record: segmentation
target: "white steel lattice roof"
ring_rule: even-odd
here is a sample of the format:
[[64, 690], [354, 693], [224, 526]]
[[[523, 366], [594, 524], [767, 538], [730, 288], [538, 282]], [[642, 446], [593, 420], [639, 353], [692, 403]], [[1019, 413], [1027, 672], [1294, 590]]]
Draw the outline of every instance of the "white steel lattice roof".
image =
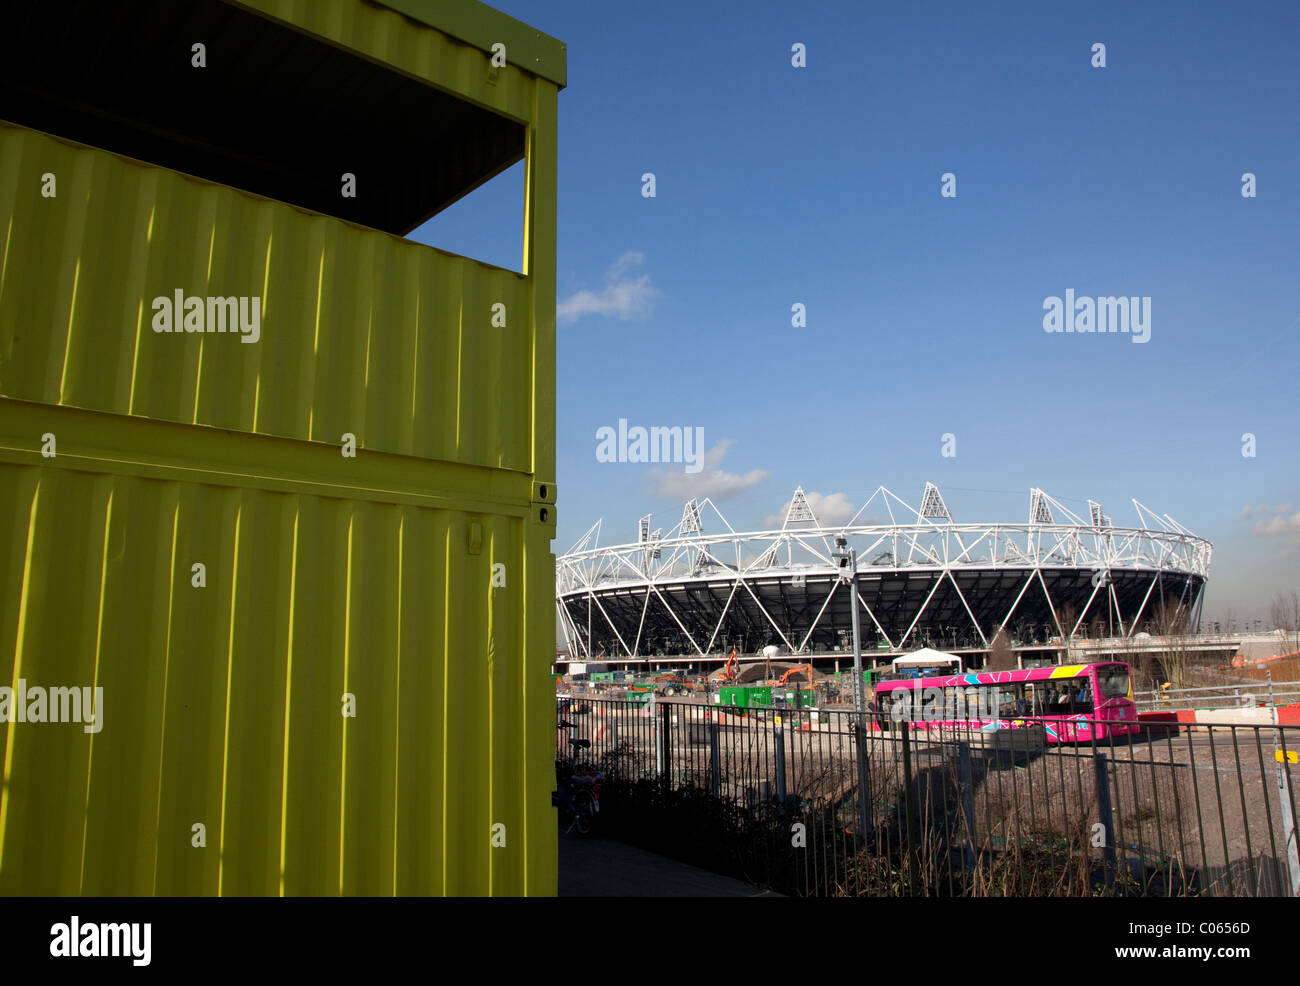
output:
[[837, 537], [855, 551], [860, 582], [876, 593], [877, 614], [865, 590], [858, 599], [880, 639], [893, 648], [917, 642], [914, 632], [936, 621], [946, 627], [961, 619], [976, 646], [986, 644], [996, 628], [1031, 616], [1068, 634], [1059, 611], [1082, 624], [1106, 606], [1106, 618], [1131, 632], [1157, 608], [1193, 608], [1208, 577], [1212, 546], [1167, 515], [1158, 515], [1134, 499], [1139, 526], [1114, 528], [1098, 503], [1090, 501], [1086, 521], [1040, 488], [1031, 490], [1028, 522], [960, 523], [954, 520], [937, 486], [927, 482], [919, 510], [881, 486], [845, 525], [822, 525], [799, 487], [780, 529], [736, 531], [710, 499], [688, 501], [677, 526], [647, 541], [648, 517], [637, 542], [601, 546], [599, 521], [557, 562], [557, 601], [561, 622], [572, 644], [585, 637], [590, 647], [598, 622], [611, 646], [630, 655], [638, 653], [643, 637], [678, 640], [683, 649], [703, 654], [718, 645], [728, 629], [767, 635], [797, 653], [834, 634], [848, 609], [847, 590], [836, 595], [843, 573], [832, 554]]

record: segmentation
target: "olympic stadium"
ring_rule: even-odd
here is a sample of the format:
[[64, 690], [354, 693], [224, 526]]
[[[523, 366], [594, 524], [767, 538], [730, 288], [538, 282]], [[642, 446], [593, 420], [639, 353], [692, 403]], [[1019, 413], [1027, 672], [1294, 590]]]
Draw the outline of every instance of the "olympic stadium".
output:
[[687, 501], [678, 524], [665, 533], [642, 517], [635, 542], [601, 546], [599, 521], [557, 563], [557, 610], [568, 660], [633, 664], [681, 658], [706, 669], [732, 652], [749, 656], [772, 644], [784, 654], [822, 665], [852, 653], [853, 560], [858, 574], [856, 600], [863, 649], [877, 659], [927, 646], [971, 655], [974, 665], [983, 662], [1000, 632], [1016, 651], [1037, 650], [1046, 658], [1066, 656], [1062, 641], [1130, 639], [1147, 633], [1178, 634], [1198, 626], [1213, 546], [1172, 519], [1132, 500], [1138, 526], [1115, 527], [1100, 504], [1089, 500], [1086, 520], [1040, 489], [1029, 490], [1028, 517], [1021, 522], [957, 522], [936, 485], [927, 482], [918, 508], [881, 486], [847, 524], [830, 526], [819, 522], [802, 488], [796, 489], [780, 529], [737, 532], [709, 499]]

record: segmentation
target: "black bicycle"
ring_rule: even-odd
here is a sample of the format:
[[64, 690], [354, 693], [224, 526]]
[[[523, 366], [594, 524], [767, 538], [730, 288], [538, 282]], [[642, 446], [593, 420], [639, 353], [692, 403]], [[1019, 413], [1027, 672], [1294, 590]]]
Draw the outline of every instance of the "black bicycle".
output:
[[[591, 746], [590, 740], [571, 737], [568, 741], [571, 753], [568, 760], [556, 759], [557, 790], [552, 793], [552, 805], [559, 809], [559, 820], [564, 832], [575, 831], [581, 836], [587, 836], [593, 831], [596, 817], [599, 811], [599, 793], [604, 774], [588, 763], [579, 762], [578, 752]], [[560, 730], [575, 728], [571, 722], [562, 719], [556, 728]]]

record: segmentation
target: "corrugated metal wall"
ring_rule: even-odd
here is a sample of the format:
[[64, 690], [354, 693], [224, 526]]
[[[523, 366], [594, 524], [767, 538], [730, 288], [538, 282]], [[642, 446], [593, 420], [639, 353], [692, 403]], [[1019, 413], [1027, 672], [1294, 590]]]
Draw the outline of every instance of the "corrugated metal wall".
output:
[[[518, 275], [385, 235], [18, 128], [0, 125], [0, 208], [5, 208], [7, 249], [0, 284], [0, 393], [19, 399], [315, 441], [339, 442], [350, 432], [368, 449], [530, 472], [528, 284]], [[172, 298], [178, 288], [188, 295], [261, 297], [262, 339], [249, 345], [227, 335], [155, 334], [153, 298]], [[46, 172], [57, 175], [58, 197], [41, 198], [39, 177]], [[504, 303], [507, 327], [492, 327], [491, 307]], [[486, 402], [482, 387], [504, 398]]]
[[[0, 124], [0, 686], [103, 686], [103, 730], [89, 734], [77, 723], [0, 722], [0, 894], [390, 894], [554, 893], [553, 737], [554, 333], [554, 85], [512, 70], [482, 100], [530, 121], [525, 276], [29, 131]], [[395, 14], [362, 4], [249, 3], [363, 51], [376, 36], [405, 68], [451, 50], [467, 66], [470, 50]], [[188, 295], [257, 296], [264, 300], [261, 338], [153, 333], [151, 300], [181, 289]], [[41, 197], [41, 174], [57, 174], [58, 197]], [[491, 326], [491, 305], [506, 304], [507, 326]], [[357, 436], [357, 457], [340, 454], [343, 433]], [[343, 693], [355, 695], [356, 717], [342, 715]], [[192, 585], [194, 563], [206, 566], [206, 587]], [[193, 846], [193, 825], [206, 826], [206, 848]], [[493, 563], [504, 564], [505, 587], [493, 587]]]

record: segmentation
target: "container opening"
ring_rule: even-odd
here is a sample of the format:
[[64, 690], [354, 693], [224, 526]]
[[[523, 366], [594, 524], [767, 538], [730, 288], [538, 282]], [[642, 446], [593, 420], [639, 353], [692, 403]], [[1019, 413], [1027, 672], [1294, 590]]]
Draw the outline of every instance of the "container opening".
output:
[[459, 200], [408, 234], [408, 239], [519, 273], [523, 272], [524, 230], [523, 218], [526, 195], [526, 164], [520, 161], [468, 196]]
[[16, 124], [380, 230], [404, 235], [525, 157], [525, 126], [224, 0], [117, 0], [47, 0], [11, 8], [0, 41], [0, 117]]

